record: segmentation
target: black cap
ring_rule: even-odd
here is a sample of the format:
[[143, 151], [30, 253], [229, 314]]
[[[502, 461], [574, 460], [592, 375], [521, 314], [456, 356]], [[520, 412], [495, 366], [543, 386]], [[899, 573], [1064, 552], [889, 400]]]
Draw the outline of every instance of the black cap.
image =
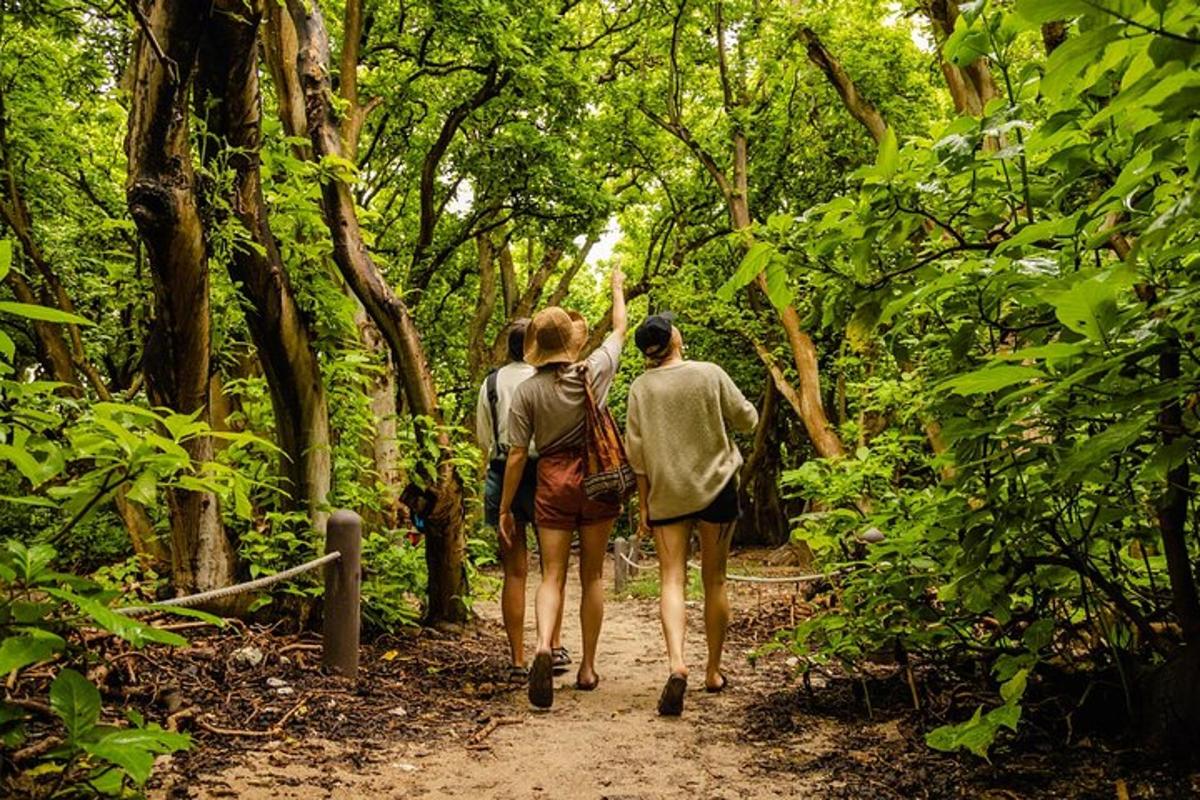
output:
[[635, 331], [635, 344], [647, 357], [658, 358], [666, 355], [670, 345], [675, 314], [671, 312], [665, 312], [648, 316]]

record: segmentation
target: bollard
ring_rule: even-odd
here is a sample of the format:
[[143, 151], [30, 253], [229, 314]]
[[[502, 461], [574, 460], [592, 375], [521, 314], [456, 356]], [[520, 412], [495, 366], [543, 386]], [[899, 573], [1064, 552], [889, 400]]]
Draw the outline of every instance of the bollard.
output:
[[628, 540], [622, 537], [617, 537], [613, 542], [615, 591], [618, 593], [623, 592], [628, 578], [628, 573], [629, 567], [625, 560], [622, 556], [628, 556], [629, 548], [629, 544]]
[[340, 552], [341, 557], [325, 566], [325, 586], [322, 665], [331, 672], [353, 680], [357, 680], [361, 620], [360, 605], [362, 521], [358, 514], [347, 510], [333, 512], [327, 524], [325, 553]]

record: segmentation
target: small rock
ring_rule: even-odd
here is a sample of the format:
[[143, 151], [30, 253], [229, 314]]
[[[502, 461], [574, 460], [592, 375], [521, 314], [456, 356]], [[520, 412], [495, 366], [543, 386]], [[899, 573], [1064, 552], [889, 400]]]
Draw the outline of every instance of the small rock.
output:
[[282, 686], [275, 689], [275, 693], [280, 696], [288, 696], [293, 695], [295, 691], [292, 687], [288, 686]]
[[287, 681], [276, 677], [267, 677], [266, 682], [267, 686], [271, 688], [279, 688], [287, 686]]
[[394, 716], [401, 717], [407, 716], [407, 711], [404, 707], [398, 706], [393, 708], [388, 711], [389, 714]]
[[288, 666], [292, 663], [290, 658], [287, 656], [280, 656], [279, 661], [280, 665], [284, 666]]
[[400, 771], [409, 772], [417, 771], [419, 767], [413, 764], [402, 762], [395, 762], [392, 766]]
[[265, 661], [265, 655], [261, 649], [253, 646], [245, 646], [234, 651], [231, 655], [231, 660], [234, 665], [243, 668], [254, 668], [259, 666]]

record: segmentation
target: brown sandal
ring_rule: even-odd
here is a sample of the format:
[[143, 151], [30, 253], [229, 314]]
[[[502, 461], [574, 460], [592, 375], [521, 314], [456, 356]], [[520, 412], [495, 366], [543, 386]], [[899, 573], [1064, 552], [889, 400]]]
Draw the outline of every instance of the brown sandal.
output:
[[658, 703], [658, 714], [662, 716], [680, 716], [682, 712], [684, 697], [687, 687], [687, 676], [674, 672], [668, 679], [664, 687]]
[[535, 657], [529, 674], [528, 689], [528, 695], [530, 703], [537, 708], [548, 709], [553, 705], [553, 660], [550, 653], [538, 653]]

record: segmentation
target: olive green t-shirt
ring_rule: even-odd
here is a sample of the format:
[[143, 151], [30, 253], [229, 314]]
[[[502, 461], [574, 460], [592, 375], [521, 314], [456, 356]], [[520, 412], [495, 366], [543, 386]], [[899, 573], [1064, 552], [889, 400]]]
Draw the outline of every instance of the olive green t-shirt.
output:
[[584, 446], [586, 420], [584, 375], [589, 380], [598, 406], [604, 406], [619, 364], [624, 337], [613, 333], [584, 361], [562, 368], [555, 366], [544, 367], [517, 387], [512, 397], [507, 428], [507, 444], [511, 447], [528, 447], [531, 441], [536, 440], [540, 457]]

